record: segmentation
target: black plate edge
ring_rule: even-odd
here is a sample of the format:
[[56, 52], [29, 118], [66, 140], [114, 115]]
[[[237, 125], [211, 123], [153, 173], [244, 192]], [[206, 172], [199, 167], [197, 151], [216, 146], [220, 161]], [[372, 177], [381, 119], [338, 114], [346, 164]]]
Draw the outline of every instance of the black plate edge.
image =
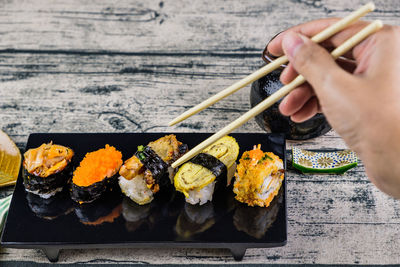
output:
[[217, 243], [183, 242], [178, 243], [176, 242], [154, 242], [138, 243], [134, 242], [130, 243], [111, 243], [95, 244], [91, 243], [69, 244], [60, 244], [24, 243], [24, 245], [18, 244], [20, 243], [8, 242], [4, 243], [4, 247], [10, 248], [29, 249], [41, 249], [45, 248], [68, 249], [74, 249], [97, 248], [152, 248], [156, 247], [161, 248], [165, 247], [170, 248], [230, 248], [234, 247], [253, 248], [268, 248], [285, 246], [287, 244], [287, 240], [277, 243]]

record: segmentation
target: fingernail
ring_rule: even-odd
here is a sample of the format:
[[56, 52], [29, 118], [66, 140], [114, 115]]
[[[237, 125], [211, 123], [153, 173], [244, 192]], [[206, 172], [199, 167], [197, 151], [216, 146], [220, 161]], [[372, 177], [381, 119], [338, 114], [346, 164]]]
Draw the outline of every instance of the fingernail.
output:
[[283, 98], [279, 105], [280, 107], [284, 107], [285, 106], [287, 102], [286, 98], [287, 97]]
[[279, 109], [282, 114], [286, 116], [287, 116], [287, 114], [283, 114], [282, 110], [284, 110], [287, 103], [287, 97], [284, 97], [280, 103], [279, 105]]
[[298, 50], [304, 43], [307, 38], [307, 37], [304, 36], [300, 34], [293, 32], [288, 32], [284, 37], [282, 41], [282, 47], [285, 53], [289, 58], [289, 60], [293, 59], [295, 56]]

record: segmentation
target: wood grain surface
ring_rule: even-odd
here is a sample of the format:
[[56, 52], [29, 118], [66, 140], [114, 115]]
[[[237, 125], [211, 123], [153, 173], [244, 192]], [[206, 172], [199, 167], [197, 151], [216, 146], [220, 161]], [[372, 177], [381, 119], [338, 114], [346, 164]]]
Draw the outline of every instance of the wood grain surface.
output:
[[[270, 38], [287, 27], [317, 18], [343, 16], [366, 2], [338, 0], [228, 1], [145, 1], [32, 1], [0, 0], [0, 128], [11, 136], [22, 151], [31, 132], [215, 132], [250, 108], [248, 87], [174, 127], [167, 127], [168, 122], [182, 112], [255, 70], [262, 65], [261, 53]], [[288, 242], [285, 247], [269, 249], [248, 249], [242, 263], [265, 264], [335, 263], [340, 264], [395, 264], [400, 262], [400, 203], [378, 191], [369, 181], [361, 164], [343, 175], [302, 175], [290, 169], [287, 174], [288, 202]], [[118, 249], [66, 250], [61, 252], [59, 263], [95, 263], [212, 264], [235, 263], [229, 251], [217, 249], [172, 249]], [[288, 142], [288, 150], [293, 145], [311, 149], [337, 149], [346, 147], [342, 139], [332, 131], [322, 137], [300, 142]], [[397, 0], [375, 0], [377, 8], [367, 19], [381, 19], [386, 23], [399, 24], [400, 9]], [[19, 261], [46, 263], [47, 259], [40, 250], [0, 249], [0, 260], [15, 263]], [[238, 132], [263, 132], [253, 120], [236, 130]], [[0, 197], [11, 193], [12, 188], [0, 190]]]

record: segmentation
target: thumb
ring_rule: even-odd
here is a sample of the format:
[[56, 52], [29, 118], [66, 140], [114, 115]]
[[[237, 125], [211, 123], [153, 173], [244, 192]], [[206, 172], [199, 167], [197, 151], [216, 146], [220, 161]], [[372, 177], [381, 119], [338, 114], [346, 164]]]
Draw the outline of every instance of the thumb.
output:
[[342, 86], [349, 74], [338, 66], [329, 52], [303, 35], [293, 32], [288, 32], [283, 38], [282, 43], [282, 47], [289, 59], [295, 70], [302, 75], [312, 86], [316, 92], [317, 96], [328, 92], [333, 87], [340, 90], [344, 87]]

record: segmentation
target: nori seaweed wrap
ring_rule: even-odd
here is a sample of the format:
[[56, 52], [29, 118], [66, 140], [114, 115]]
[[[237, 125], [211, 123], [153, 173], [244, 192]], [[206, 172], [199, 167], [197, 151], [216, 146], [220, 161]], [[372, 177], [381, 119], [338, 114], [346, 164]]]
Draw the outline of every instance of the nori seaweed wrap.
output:
[[146, 169], [146, 171], [150, 172], [152, 177], [154, 180], [154, 184], [160, 184], [162, 176], [168, 171], [168, 164], [165, 162], [148, 146], [142, 147], [144, 146], [140, 146], [139, 145], [138, 150], [135, 154], [135, 155], [141, 162]]
[[99, 198], [116, 184], [118, 171], [122, 163], [122, 154], [112, 146], [106, 145], [105, 148], [92, 152], [86, 154], [85, 158], [81, 162], [79, 167], [74, 172], [72, 180], [71, 193], [71, 198], [75, 201], [81, 204], [84, 203], [90, 203]]
[[111, 177], [107, 177], [100, 181], [94, 183], [88, 186], [79, 186], [74, 183], [72, 183], [71, 188], [71, 198], [75, 201], [81, 203], [89, 203], [101, 197], [103, 193], [108, 191], [112, 188], [113, 188], [117, 181], [118, 175], [119, 174], [116, 174]]
[[72, 168], [70, 163], [74, 153], [72, 149], [60, 145], [56, 145], [51, 143], [43, 144], [39, 148], [30, 149], [25, 152], [24, 156], [22, 176], [23, 176], [23, 181], [26, 191], [38, 195], [43, 198], [48, 198], [63, 190], [64, 186], [68, 184], [72, 175]]

